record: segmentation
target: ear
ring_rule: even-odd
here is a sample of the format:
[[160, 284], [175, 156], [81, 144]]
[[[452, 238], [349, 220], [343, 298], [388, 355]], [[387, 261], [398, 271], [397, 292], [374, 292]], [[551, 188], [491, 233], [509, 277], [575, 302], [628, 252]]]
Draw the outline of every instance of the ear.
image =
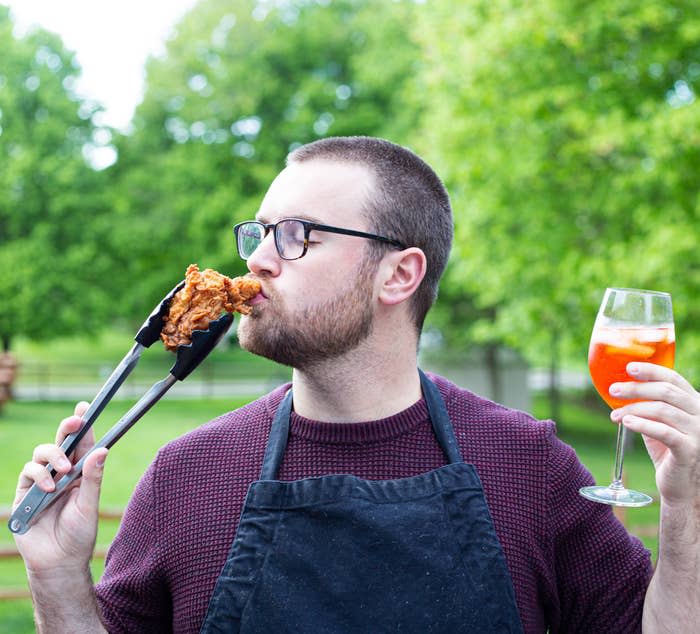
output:
[[389, 253], [381, 262], [378, 273], [378, 281], [381, 285], [379, 289], [379, 301], [386, 305], [394, 305], [405, 301], [412, 296], [425, 276], [427, 266], [425, 254], [422, 250], [416, 247], [411, 247], [401, 251]]

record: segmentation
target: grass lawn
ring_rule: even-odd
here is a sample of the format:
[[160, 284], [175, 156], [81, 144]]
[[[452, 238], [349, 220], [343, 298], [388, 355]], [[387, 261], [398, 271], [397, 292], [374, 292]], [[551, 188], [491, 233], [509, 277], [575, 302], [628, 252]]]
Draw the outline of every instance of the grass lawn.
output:
[[[166, 396], [136, 424], [113, 449], [105, 466], [105, 474], [101, 502], [103, 508], [124, 508], [137, 481], [152, 459], [160, 446], [195, 427], [250, 400], [167, 400]], [[0, 506], [9, 507], [13, 499], [17, 476], [23, 465], [30, 457], [33, 447], [44, 442], [53, 442], [57, 422], [72, 412], [73, 403], [49, 402], [16, 402], [7, 404], [0, 418]], [[0, 601], [0, 631], [9, 634], [27, 634], [35, 632], [30, 600]], [[23, 566], [20, 559], [0, 559], [0, 590], [11, 588], [26, 588], [26, 579]], [[99, 437], [133, 404], [125, 400], [109, 404], [93, 427]], [[118, 527], [118, 520], [105, 520], [100, 523], [97, 541], [97, 549], [105, 549], [114, 537]], [[10, 531], [3, 526], [0, 529], [0, 547], [8, 547], [14, 543]], [[93, 562], [93, 575], [96, 580], [102, 574], [103, 560], [97, 557]]]
[[[102, 508], [124, 507], [138, 479], [152, 459], [160, 446], [200, 424], [249, 400], [168, 400], [167, 396], [143, 417], [113, 450], [107, 462], [102, 498]], [[8, 507], [12, 502], [17, 475], [36, 444], [53, 441], [56, 423], [72, 411], [73, 403], [47, 402], [17, 402], [8, 404], [0, 418], [0, 506]], [[564, 405], [559, 435], [574, 448], [582, 461], [600, 482], [608, 482], [611, 473], [616, 429], [611, 425], [603, 408], [596, 410], [566, 401]], [[28, 634], [34, 631], [30, 600], [0, 601], [0, 629], [8, 634]], [[656, 503], [644, 508], [628, 510], [625, 519], [630, 530], [641, 537], [647, 547], [655, 553], [658, 507]], [[628, 480], [637, 488], [656, 496], [652, 466], [641, 444], [637, 444], [626, 460]], [[20, 560], [0, 559], [0, 589], [26, 587], [25, 572]], [[110, 404], [95, 425], [96, 434], [102, 435], [132, 404], [122, 400]], [[118, 527], [118, 520], [102, 520], [98, 535], [98, 549], [105, 549], [112, 539]], [[533, 404], [534, 414], [540, 418], [548, 418], [547, 403], [542, 397], [535, 397]], [[0, 528], [0, 547], [7, 547], [14, 543], [8, 529]], [[96, 579], [102, 574], [103, 560], [97, 557], [93, 563], [93, 574]]]

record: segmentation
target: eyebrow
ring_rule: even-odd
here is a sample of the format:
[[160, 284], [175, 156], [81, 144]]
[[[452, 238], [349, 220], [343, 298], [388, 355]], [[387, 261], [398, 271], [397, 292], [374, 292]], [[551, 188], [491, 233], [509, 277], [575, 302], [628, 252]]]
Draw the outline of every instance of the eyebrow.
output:
[[[321, 220], [317, 217], [315, 217], [303, 212], [282, 216], [278, 221], [286, 219], [299, 219], [318, 224], [326, 224]], [[264, 224], [271, 224], [264, 220], [265, 216], [261, 215], [259, 211], [255, 215], [255, 220]]]

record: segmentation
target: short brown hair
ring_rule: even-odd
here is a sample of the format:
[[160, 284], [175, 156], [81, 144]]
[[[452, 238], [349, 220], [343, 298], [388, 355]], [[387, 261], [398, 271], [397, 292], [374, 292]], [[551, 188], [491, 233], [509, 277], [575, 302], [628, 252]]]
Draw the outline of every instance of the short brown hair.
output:
[[[413, 297], [411, 308], [417, 331], [421, 331], [426, 314], [436, 299], [439, 282], [448, 261], [453, 235], [453, 221], [449, 196], [441, 180], [428, 164], [409, 149], [379, 138], [360, 136], [330, 137], [296, 148], [288, 157], [288, 163], [298, 163], [318, 159], [357, 163], [367, 166], [376, 177], [377, 189], [364, 208], [371, 231], [397, 240], [405, 245], [418, 247], [425, 253], [427, 264], [426, 275]], [[371, 241], [370, 247], [383, 253], [384, 246]]]

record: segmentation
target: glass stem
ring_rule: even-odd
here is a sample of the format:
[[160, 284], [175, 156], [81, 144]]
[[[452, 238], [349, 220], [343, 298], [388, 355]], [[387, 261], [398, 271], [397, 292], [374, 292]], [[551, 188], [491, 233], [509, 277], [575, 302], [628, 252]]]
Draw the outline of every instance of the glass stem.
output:
[[610, 488], [621, 489], [625, 487], [622, 482], [623, 464], [624, 456], [625, 436], [626, 430], [625, 426], [620, 423], [618, 426], [617, 440], [615, 457], [614, 478]]

